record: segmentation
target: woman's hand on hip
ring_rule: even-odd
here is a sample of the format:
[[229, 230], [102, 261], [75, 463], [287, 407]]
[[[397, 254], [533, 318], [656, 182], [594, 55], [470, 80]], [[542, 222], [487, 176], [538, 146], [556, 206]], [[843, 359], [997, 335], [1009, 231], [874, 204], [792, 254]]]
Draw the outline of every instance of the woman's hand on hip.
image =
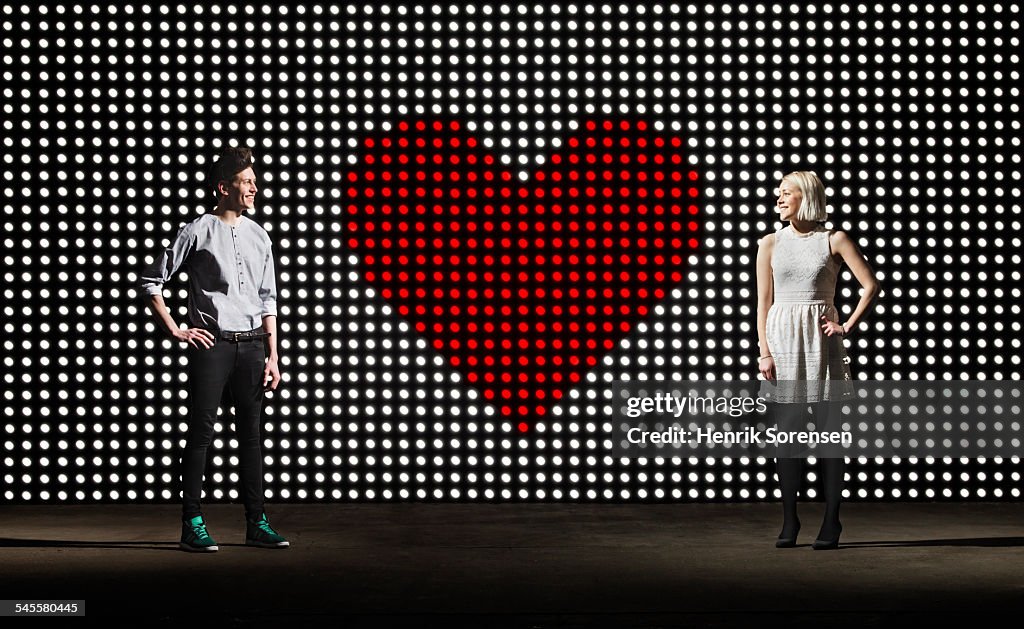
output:
[[845, 328], [837, 322], [829, 320], [826, 315], [822, 315], [823, 324], [821, 326], [823, 333], [827, 336], [837, 335], [842, 336], [846, 334]]

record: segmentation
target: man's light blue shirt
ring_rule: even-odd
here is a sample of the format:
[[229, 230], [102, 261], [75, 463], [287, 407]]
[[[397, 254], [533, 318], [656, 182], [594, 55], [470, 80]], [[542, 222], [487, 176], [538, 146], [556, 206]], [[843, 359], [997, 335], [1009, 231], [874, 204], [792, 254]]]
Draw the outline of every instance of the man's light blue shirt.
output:
[[150, 295], [161, 294], [163, 286], [182, 269], [188, 274], [188, 319], [190, 327], [199, 327], [216, 331], [243, 331], [262, 327], [262, 317], [277, 314], [277, 291], [270, 236], [263, 227], [243, 215], [233, 227], [212, 214], [205, 214], [181, 228], [172, 242], [153, 263], [140, 274], [140, 288]]

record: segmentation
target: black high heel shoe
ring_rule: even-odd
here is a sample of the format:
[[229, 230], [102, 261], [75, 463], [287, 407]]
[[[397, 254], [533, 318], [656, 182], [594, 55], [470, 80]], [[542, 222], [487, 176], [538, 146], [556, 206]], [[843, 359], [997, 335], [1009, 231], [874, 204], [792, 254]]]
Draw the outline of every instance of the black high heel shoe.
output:
[[838, 548], [840, 535], [842, 531], [842, 527], [841, 523], [837, 523], [834, 537], [830, 536], [829, 538], [823, 539], [820, 533], [817, 539], [812, 543], [812, 550], [833, 550]]
[[[790, 536], [783, 537], [781, 533], [775, 544], [776, 548], [791, 548], [795, 547], [800, 528], [800, 524], [797, 520], [796, 526], [791, 535]], [[785, 532], [785, 527], [783, 527], [783, 532]]]

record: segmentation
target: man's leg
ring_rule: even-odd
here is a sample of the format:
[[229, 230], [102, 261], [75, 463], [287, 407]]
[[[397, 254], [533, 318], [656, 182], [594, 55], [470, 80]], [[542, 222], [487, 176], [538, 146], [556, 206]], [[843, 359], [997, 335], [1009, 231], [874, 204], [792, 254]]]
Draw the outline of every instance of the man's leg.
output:
[[279, 549], [288, 548], [289, 542], [272, 528], [265, 514], [262, 481], [262, 459], [260, 439], [260, 423], [264, 390], [263, 377], [265, 365], [265, 348], [262, 342], [244, 341], [239, 344], [238, 357], [229, 384], [235, 404], [235, 418], [241, 466], [240, 478], [247, 522], [246, 527], [246, 545]]
[[208, 449], [212, 439], [214, 424], [224, 388], [229, 376], [234, 358], [234, 346], [219, 339], [212, 348], [188, 348], [188, 371], [190, 412], [186, 445], [182, 458], [182, 497], [183, 519], [187, 521], [201, 514], [200, 502]]
[[248, 520], [255, 520], [263, 512], [264, 500], [262, 482], [262, 459], [260, 437], [260, 423], [264, 391], [263, 376], [265, 365], [265, 350], [262, 342], [244, 341], [237, 344], [237, 358], [228, 383], [235, 406], [235, 418], [236, 433], [239, 445], [241, 495]]

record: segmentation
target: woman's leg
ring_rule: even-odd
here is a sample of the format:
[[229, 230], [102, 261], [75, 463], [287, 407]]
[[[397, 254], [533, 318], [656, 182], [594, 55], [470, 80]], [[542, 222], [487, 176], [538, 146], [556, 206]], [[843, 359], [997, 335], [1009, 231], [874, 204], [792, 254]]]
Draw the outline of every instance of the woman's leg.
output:
[[[780, 547], [794, 547], [800, 527], [800, 523], [797, 514], [797, 502], [804, 475], [805, 460], [800, 456], [802, 448], [799, 444], [778, 444], [776, 451], [776, 466], [783, 507], [783, 526], [776, 545]], [[781, 433], [803, 430], [801, 417], [806, 414], [806, 406], [798, 404], [775, 403], [772, 409], [774, 427]]]
[[794, 544], [801, 525], [797, 515], [797, 501], [804, 472], [804, 458], [776, 458], [776, 464], [783, 507], [783, 526], [779, 536], [779, 541], [790, 541]]
[[[827, 452], [828, 456], [819, 459], [820, 470], [826, 507], [822, 526], [817, 538], [815, 547], [833, 547], [837, 546], [842, 527], [839, 518], [839, 512], [845, 478], [845, 459], [841, 452]], [[833, 403], [823, 402], [815, 405], [816, 423], [818, 431], [835, 431], [841, 428], [839, 420], [839, 406]]]
[[837, 541], [842, 528], [839, 518], [840, 503], [841, 503], [845, 472], [845, 458], [826, 458], [820, 460], [821, 470], [826, 507], [822, 527], [817, 538], [822, 541]]

